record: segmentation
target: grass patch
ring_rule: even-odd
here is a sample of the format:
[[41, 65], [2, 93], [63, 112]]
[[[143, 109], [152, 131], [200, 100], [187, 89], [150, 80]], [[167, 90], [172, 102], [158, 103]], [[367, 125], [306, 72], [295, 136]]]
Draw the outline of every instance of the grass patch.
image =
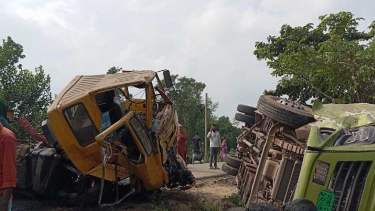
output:
[[217, 204], [213, 204], [213, 205], [207, 208], [206, 210], [209, 211], [219, 211], [219, 205]]
[[152, 208], [153, 210], [158, 211], [168, 211], [168, 209], [163, 202], [162, 200], [161, 203], [154, 203], [153, 201]]
[[229, 197], [224, 199], [224, 200], [233, 204], [237, 206], [240, 206], [241, 204], [241, 198], [239, 194], [234, 194], [230, 196]]

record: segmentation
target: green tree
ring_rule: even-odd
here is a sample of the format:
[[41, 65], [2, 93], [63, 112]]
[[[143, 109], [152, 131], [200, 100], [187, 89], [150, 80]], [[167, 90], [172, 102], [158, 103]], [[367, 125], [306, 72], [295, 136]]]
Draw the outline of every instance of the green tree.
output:
[[[46, 112], [48, 107], [52, 101], [52, 97], [50, 87], [50, 76], [46, 74], [42, 66], [37, 67], [34, 72], [22, 68], [22, 64], [19, 64], [19, 60], [25, 58], [22, 45], [18, 44], [11, 39], [11, 37], [7, 37], [7, 39], [2, 41], [2, 46], [0, 46], [0, 98], [5, 100], [10, 108], [14, 108], [17, 118], [26, 117], [36, 129], [40, 129], [42, 121], [46, 118]], [[23, 139], [28, 139], [29, 137], [23, 129], [18, 123], [16, 123], [11, 125], [18, 138]]]
[[109, 69], [108, 70], [106, 74], [113, 74], [118, 73], [122, 71], [122, 68], [117, 66], [117, 67], [114, 66]]
[[176, 111], [177, 109], [180, 124], [182, 124], [190, 137], [192, 137], [196, 131], [197, 127], [197, 123], [202, 119], [204, 119], [204, 103], [202, 95], [206, 86], [203, 82], [198, 82], [194, 79], [185, 77], [171, 76], [175, 80], [174, 84], [175, 84], [174, 88], [168, 89], [168, 94], [174, 104]]
[[[201, 138], [202, 143], [204, 144], [205, 130], [204, 113], [205, 115], [205, 104], [203, 96], [203, 92], [206, 86], [204, 83], [196, 81], [195, 79], [186, 77], [180, 77], [177, 75], [171, 75], [171, 77], [174, 87], [167, 89], [166, 92], [171, 99], [174, 104], [174, 106], [178, 113], [179, 123], [183, 125], [184, 129], [188, 135], [187, 145], [190, 147], [192, 137], [194, 136], [196, 132], [198, 133]], [[214, 103], [209, 97], [208, 102], [208, 110], [207, 108], [208, 116], [208, 120], [215, 118], [213, 114], [218, 107], [218, 103]], [[165, 86], [164, 80], [162, 82]], [[189, 147], [189, 154], [191, 151]]]
[[374, 39], [375, 31], [375, 21], [368, 27], [370, 31], [364, 32], [357, 29], [359, 22], [362, 18], [355, 18], [353, 14], [349, 12], [338, 12], [340, 13], [320, 16], [320, 22], [316, 27], [311, 23], [306, 24], [305, 26], [293, 27], [289, 25], [282, 25], [279, 36], [269, 36], [266, 42], [256, 42], [254, 53], [258, 60], [267, 60], [267, 66], [273, 69], [272, 76], [281, 77], [277, 85], [275, 90], [265, 90], [264, 94], [269, 94], [278, 96], [287, 95], [292, 99], [304, 102], [310, 99], [316, 99], [328, 103], [332, 102], [345, 103], [367, 102], [371, 103], [375, 103], [375, 73], [375, 43]]

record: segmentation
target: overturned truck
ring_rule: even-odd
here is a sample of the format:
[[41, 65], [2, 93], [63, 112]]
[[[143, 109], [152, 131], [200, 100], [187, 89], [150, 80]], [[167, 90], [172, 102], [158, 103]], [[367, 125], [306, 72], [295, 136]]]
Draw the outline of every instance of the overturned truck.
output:
[[[176, 153], [176, 133], [178, 122], [177, 114], [170, 99], [167, 95], [158, 74], [153, 71], [124, 71], [123, 73], [99, 75], [78, 76], [73, 79], [57, 97], [48, 110], [48, 117], [42, 124], [43, 134], [34, 134], [39, 141], [24, 143], [20, 142], [18, 152], [18, 177], [17, 188], [18, 192], [41, 195], [53, 195], [62, 203], [70, 205], [79, 205], [83, 203], [99, 202], [100, 206], [111, 205], [118, 203], [131, 194], [138, 192], [152, 193], [161, 187], [188, 189], [194, 186], [195, 178], [187, 168], [183, 160]], [[164, 79], [167, 85], [172, 85], [167, 69], [164, 73]], [[110, 201], [101, 201], [103, 197], [113, 194]], [[142, 93], [141, 97], [132, 94], [130, 90]]]
[[246, 123], [238, 140], [238, 152], [235, 157], [227, 156], [222, 170], [236, 176], [237, 184], [243, 205], [248, 208], [252, 203], [269, 202], [282, 211], [287, 203], [296, 198], [306, 198], [314, 202], [319, 210], [345, 210], [356, 211], [375, 210], [373, 181], [375, 170], [372, 166], [375, 156], [375, 105], [363, 104], [354, 104], [342, 105], [334, 104], [324, 105], [317, 103], [312, 108], [292, 101], [272, 96], [261, 96], [256, 108], [240, 104], [237, 109], [241, 112], [235, 118]]

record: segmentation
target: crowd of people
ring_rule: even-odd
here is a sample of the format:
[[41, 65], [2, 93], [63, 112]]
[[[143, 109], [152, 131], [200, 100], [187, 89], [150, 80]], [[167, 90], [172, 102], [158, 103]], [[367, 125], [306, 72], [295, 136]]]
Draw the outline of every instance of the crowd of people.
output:
[[[210, 130], [207, 135], [210, 142], [210, 149], [209, 156], [210, 154], [209, 165], [209, 169], [219, 169], [217, 166], [217, 157], [220, 152], [220, 159], [223, 161], [228, 152], [227, 145], [227, 141], [224, 135], [222, 139], [219, 132], [218, 132], [215, 124], [212, 124]], [[180, 124], [178, 128], [177, 139], [177, 153], [182, 157], [184, 161], [188, 164], [187, 157], [188, 153], [187, 148], [187, 142], [188, 137], [187, 133], [183, 130], [183, 126]], [[194, 164], [194, 160], [199, 160], [200, 163], [202, 163], [202, 150], [201, 137], [196, 132], [191, 141], [192, 155], [191, 163]]]

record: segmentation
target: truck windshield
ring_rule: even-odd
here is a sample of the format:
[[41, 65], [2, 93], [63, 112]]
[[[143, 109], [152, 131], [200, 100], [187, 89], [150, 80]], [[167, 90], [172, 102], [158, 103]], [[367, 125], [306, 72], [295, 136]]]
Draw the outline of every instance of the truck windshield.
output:
[[85, 107], [82, 103], [81, 103], [70, 107], [65, 110], [64, 113], [66, 119], [72, 131], [80, 145], [85, 146], [94, 142], [95, 142], [95, 138], [98, 134], [98, 132], [91, 119]]
[[143, 146], [148, 156], [149, 155], [150, 155], [152, 151], [152, 145], [149, 137], [145, 130], [146, 126], [145, 128], [144, 124], [135, 116], [131, 118], [130, 123], [136, 134]]

